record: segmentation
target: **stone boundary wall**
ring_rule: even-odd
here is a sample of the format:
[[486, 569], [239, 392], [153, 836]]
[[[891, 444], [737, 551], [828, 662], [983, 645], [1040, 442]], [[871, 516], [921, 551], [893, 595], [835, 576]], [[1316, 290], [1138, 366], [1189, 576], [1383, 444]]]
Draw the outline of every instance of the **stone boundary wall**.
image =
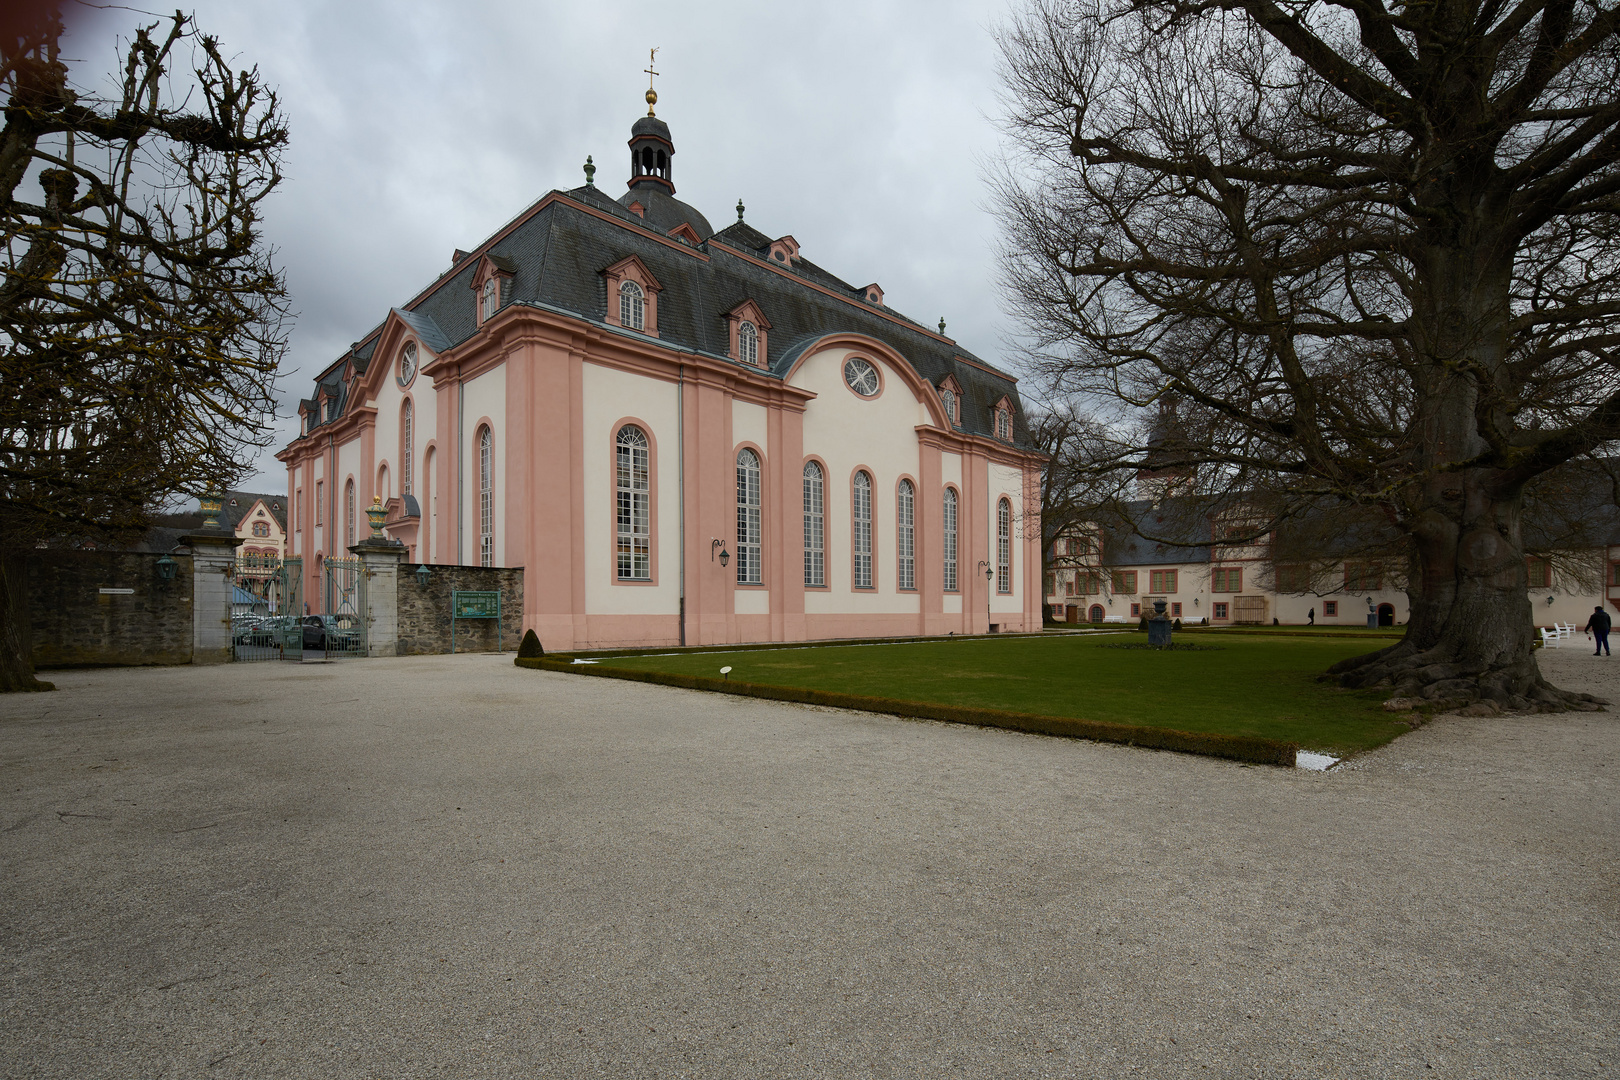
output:
[[[475, 566], [429, 564], [429, 582], [424, 588], [416, 578], [418, 564], [400, 563], [397, 592], [397, 655], [448, 654], [451, 650], [451, 591], [500, 591], [502, 595], [501, 643], [506, 651], [515, 652], [521, 640], [524, 593], [524, 568], [491, 568]], [[497, 648], [497, 627], [494, 619], [455, 620], [455, 646], [457, 652], [495, 652]]]
[[[193, 558], [189, 555], [172, 555], [177, 566], [174, 581], [160, 582], [155, 565], [161, 554], [105, 551], [38, 550], [29, 554], [26, 559], [33, 660], [36, 668], [105, 665], [190, 664], [193, 658]], [[133, 589], [129, 594], [100, 592], [104, 589]]]

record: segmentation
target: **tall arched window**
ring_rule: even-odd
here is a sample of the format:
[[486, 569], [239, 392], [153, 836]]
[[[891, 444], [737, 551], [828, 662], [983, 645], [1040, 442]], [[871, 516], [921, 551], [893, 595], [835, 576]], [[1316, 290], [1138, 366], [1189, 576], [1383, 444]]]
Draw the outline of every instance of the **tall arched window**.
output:
[[958, 592], [958, 496], [955, 488], [946, 488], [944, 492], [943, 511], [943, 589], [947, 592]]
[[414, 423], [414, 411], [412, 399], [406, 398], [402, 407], [401, 424], [401, 495], [409, 495], [413, 493]]
[[347, 546], [353, 547], [356, 543], [356, 497], [354, 481], [350, 479], [346, 485], [345, 493]]
[[737, 455], [737, 558], [736, 579], [739, 584], [762, 584], [761, 547], [762, 526], [761, 519], [760, 463], [758, 456], [751, 450], [744, 448]]
[[486, 320], [494, 316], [498, 307], [498, 284], [496, 278], [492, 277], [486, 281], [483, 290], [483, 318]]
[[1010, 545], [1011, 509], [1009, 501], [1004, 498], [998, 501], [997, 528], [997, 555], [998, 593], [1012, 593]]
[[645, 307], [644, 292], [636, 282], [627, 280], [621, 283], [619, 291], [620, 313], [620, 324], [628, 328], [642, 332], [645, 322]]
[[756, 327], [752, 322], [742, 321], [738, 330], [738, 348], [740, 360], [746, 364], [758, 366], [758, 332]]
[[478, 437], [479, 487], [479, 549], [481, 566], [490, 567], [494, 565], [494, 505], [493, 482], [493, 441], [491, 428], [485, 426], [480, 428]]
[[821, 466], [815, 460], [805, 463], [803, 474], [804, 560], [804, 585], [816, 587], [825, 586], [825, 481]]
[[872, 478], [864, 471], [858, 471], [855, 476], [852, 491], [852, 552], [853, 586], [857, 588], [873, 588], [872, 521]]
[[617, 575], [621, 580], [650, 580], [650, 445], [646, 434], [636, 425], [627, 425], [619, 430], [616, 440], [616, 493]]
[[911, 481], [902, 479], [897, 489], [897, 588], [906, 590], [915, 589], [915, 494]]

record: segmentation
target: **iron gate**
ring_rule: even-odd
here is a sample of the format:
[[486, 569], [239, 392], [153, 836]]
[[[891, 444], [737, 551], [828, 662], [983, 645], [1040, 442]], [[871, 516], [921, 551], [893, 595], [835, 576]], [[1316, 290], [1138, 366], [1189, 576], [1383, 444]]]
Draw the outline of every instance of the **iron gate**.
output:
[[304, 652], [321, 652], [328, 658], [367, 655], [367, 608], [366, 595], [367, 577], [362, 559], [356, 558], [329, 558], [323, 563], [323, 615], [306, 617], [303, 641]]
[[301, 660], [302, 566], [300, 559], [282, 560], [275, 556], [250, 553], [239, 557], [234, 565], [227, 615], [230, 623], [233, 656], [237, 661]]

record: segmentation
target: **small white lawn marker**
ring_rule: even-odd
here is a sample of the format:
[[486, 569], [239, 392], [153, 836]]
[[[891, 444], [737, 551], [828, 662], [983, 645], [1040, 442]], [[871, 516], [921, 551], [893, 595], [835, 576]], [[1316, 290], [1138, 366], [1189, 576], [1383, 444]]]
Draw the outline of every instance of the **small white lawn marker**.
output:
[[720, 669], [720, 673], [722, 674], [724, 681], [729, 681], [729, 674], [732, 669], [732, 666], [725, 666]]

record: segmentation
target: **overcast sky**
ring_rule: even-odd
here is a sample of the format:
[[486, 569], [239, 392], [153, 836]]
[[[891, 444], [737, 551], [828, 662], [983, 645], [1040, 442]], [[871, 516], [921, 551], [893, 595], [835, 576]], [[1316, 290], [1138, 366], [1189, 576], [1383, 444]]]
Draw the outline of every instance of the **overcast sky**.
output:
[[[808, 258], [855, 285], [878, 281], [888, 304], [928, 326], [945, 317], [949, 335], [989, 361], [1009, 367], [1002, 342], [1014, 328], [1002, 314], [995, 283], [995, 227], [983, 178], [985, 161], [997, 154], [995, 50], [989, 33], [1008, 11], [1006, 4], [922, 0], [786, 3], [734, 1], [594, 4], [484, 0], [477, 4], [403, 0], [208, 0], [194, 5], [199, 26], [280, 91], [291, 130], [284, 182], [269, 205], [267, 229], [290, 287], [297, 318], [285, 370], [277, 449], [294, 434], [296, 401], [310, 392], [314, 375], [447, 267], [454, 248], [470, 249], [549, 190], [579, 186], [586, 154], [595, 156], [598, 186], [616, 196], [626, 190], [629, 126], [644, 113], [649, 48], [658, 46], [658, 114], [672, 128], [676, 193], [723, 229], [741, 196], [749, 223], [772, 237], [792, 233]], [[66, 44], [81, 85], [115, 61], [116, 40], [144, 16], [120, 9], [75, 26]], [[249, 490], [284, 490], [285, 470], [266, 452]]]

